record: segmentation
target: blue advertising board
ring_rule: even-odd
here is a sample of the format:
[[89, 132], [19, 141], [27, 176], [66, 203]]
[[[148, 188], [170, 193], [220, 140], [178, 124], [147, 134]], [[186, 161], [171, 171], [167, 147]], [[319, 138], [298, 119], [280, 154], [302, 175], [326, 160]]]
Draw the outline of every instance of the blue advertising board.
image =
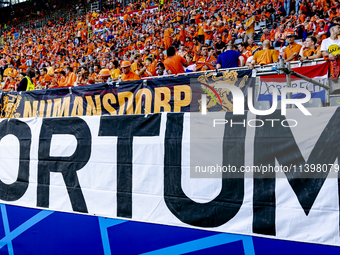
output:
[[69, 255], [86, 254], [106, 255], [113, 254], [216, 254], [250, 255], [295, 254], [339, 254], [340, 247], [304, 243], [224, 233], [187, 228], [170, 226], [117, 219], [111, 219], [100, 217], [35, 209], [9, 205], [0, 204], [1, 213], [0, 230], [0, 254], [8, 255], [19, 254], [33, 255], [46, 254], [52, 255], [57, 254]]

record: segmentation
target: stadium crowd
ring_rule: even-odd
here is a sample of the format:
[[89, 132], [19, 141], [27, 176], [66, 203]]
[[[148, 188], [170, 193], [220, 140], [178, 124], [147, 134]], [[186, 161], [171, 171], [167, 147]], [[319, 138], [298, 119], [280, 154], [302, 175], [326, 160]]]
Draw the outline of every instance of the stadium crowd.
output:
[[[303, 61], [323, 57], [329, 59], [333, 64], [332, 76], [338, 76], [340, 61], [337, 57], [340, 52], [340, 24], [340, 3], [336, 0], [332, 1], [322, 0], [298, 0], [294, 2], [290, 0], [265, 1], [223, 1], [217, 0], [165, 2], [159, 6], [149, 0], [131, 3], [123, 9], [118, 4], [114, 10], [103, 9], [99, 12], [92, 12], [79, 16], [70, 22], [61, 19], [49, 22], [46, 26], [40, 29], [25, 28], [18, 38], [12, 37], [16, 30], [6, 31], [4, 35], [7, 39], [0, 53], [0, 72], [3, 91], [20, 91], [85, 85], [103, 82], [139, 80], [148, 77], [242, 66], [248, 66], [251, 70], [256, 65], [263, 65], [277, 62], [281, 57], [286, 62], [299, 60]], [[271, 29], [265, 28], [259, 44], [254, 43], [255, 23], [264, 21]], [[242, 42], [235, 46], [234, 42], [238, 39]], [[301, 44], [297, 43], [296, 39], [302, 39]]]

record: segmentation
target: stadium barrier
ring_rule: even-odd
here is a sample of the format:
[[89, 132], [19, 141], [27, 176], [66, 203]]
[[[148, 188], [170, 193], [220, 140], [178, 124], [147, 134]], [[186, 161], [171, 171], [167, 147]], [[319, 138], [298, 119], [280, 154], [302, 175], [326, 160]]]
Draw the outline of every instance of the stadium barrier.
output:
[[[277, 111], [268, 116], [256, 116], [266, 124], [254, 128], [253, 116], [247, 112], [242, 116], [236, 116], [231, 113], [215, 113], [214, 118], [237, 122], [236, 126], [225, 125], [213, 126], [210, 118], [199, 113], [163, 113], [143, 115], [98, 116], [46, 118], [4, 119], [0, 121], [1, 149], [0, 159], [1, 165], [0, 199], [2, 203], [41, 210], [45, 208], [45, 218], [54, 211], [100, 216], [107, 218], [118, 218], [123, 221], [134, 221], [186, 228], [213, 231], [308, 243], [339, 246], [339, 212], [338, 151], [337, 144], [339, 133], [337, 129], [340, 124], [340, 108], [311, 109], [312, 116], [302, 116], [299, 109], [292, 109], [288, 119]], [[300, 123], [295, 127], [286, 127], [288, 122], [293, 119]], [[200, 156], [197, 162], [192, 159], [193, 154]], [[127, 229], [127, 236], [132, 235], [132, 229]], [[278, 121], [273, 124], [266, 118]]]
[[[2, 93], [1, 98], [1, 112], [4, 119], [0, 119], [0, 208], [2, 220], [0, 224], [6, 230], [0, 240], [0, 247], [19, 254], [53, 254], [57, 252], [64, 254], [141, 254], [149, 252], [168, 254], [179, 254], [191, 252], [226, 253], [251, 255], [258, 254], [264, 255], [297, 252], [332, 254], [339, 253], [339, 198], [337, 128], [340, 124], [340, 108], [310, 108], [311, 116], [303, 116], [298, 109], [291, 109], [287, 118], [277, 111], [267, 116], [255, 116], [247, 111], [240, 116], [232, 115], [233, 102], [230, 94], [224, 94], [216, 87], [220, 83], [234, 85], [245, 94], [248, 88], [255, 88], [256, 82], [266, 76], [256, 77], [257, 71], [236, 69], [186, 74], [155, 79], [16, 93]], [[205, 89], [212, 95], [208, 102], [209, 114], [205, 117], [200, 112], [200, 97]], [[328, 69], [327, 62], [319, 65], [299, 67], [322, 77]], [[221, 113], [214, 103], [218, 98], [227, 103]], [[268, 65], [267, 78], [273, 67]], [[291, 126], [292, 120], [298, 122], [297, 126]]]
[[[278, 63], [272, 63], [274, 64], [262, 65], [255, 65], [254, 68], [255, 73], [254, 76], [258, 76], [267, 75], [277, 74], [277, 72], [273, 70], [273, 68], [278, 66]], [[173, 75], [168, 75], [165, 77], [180, 76], [185, 76], [193, 74], [200, 74], [204, 73], [206, 74], [220, 72], [236, 71], [245, 70], [249, 70], [249, 66], [243, 66], [245, 67], [225, 68], [227, 69], [211, 70], [185, 73]], [[298, 61], [291, 61], [290, 63], [292, 68], [308, 66], [316, 65], [325, 63], [326, 62], [323, 58], [319, 58], [319, 59], [312, 60]], [[151, 76], [153, 77], [141, 78], [144, 79], [149, 79], [162, 78], [162, 76]]]
[[[220, 70], [212, 72], [201, 72], [159, 77], [154, 79], [148, 79], [130, 82], [120, 82], [54, 89], [23, 92], [15, 92], [1, 93], [1, 118], [8, 118], [80, 116], [87, 115], [109, 115], [142, 114], [165, 112], [196, 112], [201, 110], [201, 99], [202, 93], [208, 93], [208, 111], [233, 111], [232, 94], [217, 88], [218, 84], [228, 84], [240, 87], [246, 96], [248, 86], [253, 88], [253, 102], [265, 100], [271, 102], [272, 98], [272, 91], [275, 87], [281, 94], [281, 88], [287, 87], [285, 75], [268, 75], [273, 73], [271, 67], [266, 67], [269, 71], [264, 75], [257, 77], [257, 70], [242, 70], [238, 69]], [[294, 70], [320, 82], [328, 85], [328, 62], [318, 65], [294, 68]], [[292, 87], [305, 88], [311, 92], [312, 98], [319, 98], [327, 105], [330, 93], [322, 88], [298, 79], [293, 79]]]
[[[142, 80], [130, 82], [118, 82], [114, 84], [100, 84], [75, 87], [43, 90], [22, 92], [15, 92], [3, 93], [1, 96], [1, 117], [7, 118], [48, 117], [103, 115], [146, 114], [150, 113], [167, 112], [182, 112], [199, 111], [200, 105], [201, 94], [208, 89], [213, 96], [212, 100], [218, 100], [218, 105], [214, 104], [215, 110], [222, 110], [223, 107], [228, 111], [232, 111], [232, 95], [213, 88], [217, 84], [228, 83], [239, 87], [246, 95], [248, 87], [252, 87], [255, 79], [251, 78], [252, 72], [251, 70], [242, 71], [222, 72], [215, 75], [192, 75], [184, 77], [165, 77], [162, 79], [146, 80]], [[205, 89], [201, 89], [201, 84]], [[213, 106], [208, 105], [209, 109]]]

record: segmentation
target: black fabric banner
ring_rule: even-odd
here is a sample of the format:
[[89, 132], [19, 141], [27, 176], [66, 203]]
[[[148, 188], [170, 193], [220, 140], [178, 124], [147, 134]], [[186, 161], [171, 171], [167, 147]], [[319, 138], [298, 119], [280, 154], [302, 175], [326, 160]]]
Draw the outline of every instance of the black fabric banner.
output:
[[[238, 86], [242, 90], [245, 95], [248, 87], [252, 86], [251, 70], [235, 72], [236, 71], [205, 75], [193, 75], [169, 77], [165, 77], [157, 79], [115, 83], [113, 84], [98, 84], [79, 87], [62, 88], [45, 90], [40, 90], [25, 92], [17, 92], [3, 93], [1, 97], [1, 118], [51, 117], [83, 116], [102, 115], [145, 114], [164, 112], [191, 112], [200, 111], [200, 95], [209, 89], [211, 95], [217, 98], [209, 98], [215, 105], [208, 104], [208, 111], [232, 111], [232, 94], [213, 89], [217, 84], [221, 83]], [[217, 107], [216, 101], [221, 102]], [[202, 86], [201, 90], [198, 86]]]

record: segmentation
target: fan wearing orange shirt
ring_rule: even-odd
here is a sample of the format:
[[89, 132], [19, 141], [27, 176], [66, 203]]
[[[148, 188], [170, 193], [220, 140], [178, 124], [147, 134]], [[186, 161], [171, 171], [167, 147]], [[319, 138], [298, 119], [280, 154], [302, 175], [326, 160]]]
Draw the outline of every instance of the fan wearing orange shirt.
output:
[[331, 8], [329, 16], [329, 21], [332, 21], [332, 19], [338, 16], [338, 12], [337, 14], [336, 9], [334, 6], [333, 8]]
[[298, 43], [294, 42], [295, 38], [295, 34], [291, 32], [287, 34], [286, 39], [288, 43], [288, 46], [285, 48], [284, 53], [284, 61], [285, 63], [291, 61], [297, 61], [300, 50], [302, 46], [303, 45], [297, 44]]
[[203, 17], [199, 17], [199, 21], [195, 23], [198, 23], [198, 39], [199, 43], [202, 43], [203, 45], [205, 37], [203, 26], [204, 28], [204, 19]]
[[300, 23], [304, 23], [305, 19], [306, 16], [304, 15], [302, 10], [299, 10], [298, 15], [298, 19], [302, 22]]
[[185, 43], [185, 39], [186, 35], [184, 26], [182, 24], [180, 27], [179, 40], [181, 44], [184, 44]]
[[47, 74], [47, 69], [45, 68], [41, 68], [40, 70], [40, 74], [41, 76], [39, 78], [39, 83], [44, 87], [46, 87], [50, 85], [52, 80], [52, 77], [51, 76]]
[[319, 47], [316, 47], [317, 40], [316, 37], [312, 36], [308, 36], [304, 43], [304, 44], [303, 48], [302, 46], [299, 55], [301, 56], [300, 61], [309, 60], [320, 58], [322, 55], [318, 48]]
[[99, 75], [101, 68], [102, 67], [98, 64], [95, 64], [94, 66], [94, 70], [93, 74], [89, 77], [89, 81], [90, 80], [94, 81], [94, 83], [101, 82], [100, 76]]
[[222, 35], [222, 41], [226, 44], [227, 44], [232, 40], [232, 36], [231, 35], [228, 31], [229, 30], [224, 29], [226, 30], [223, 30]]
[[262, 14], [262, 15], [264, 19], [265, 20], [269, 20], [270, 16], [270, 14], [266, 8], [264, 8], [264, 10]]
[[274, 41], [274, 37], [269, 31], [269, 29], [265, 28], [263, 31], [263, 36], [262, 34], [260, 42], [262, 42], [266, 40], [273, 41]]
[[3, 92], [7, 92], [14, 91], [16, 89], [16, 85], [15, 76], [14, 74], [10, 73], [5, 80], [4, 85], [1, 87], [0, 87]]
[[131, 65], [129, 61], [122, 61], [121, 67], [123, 71], [123, 73], [121, 77], [122, 81], [131, 81], [140, 80], [140, 77], [138, 75], [131, 71], [130, 66], [131, 68]]
[[253, 14], [249, 12], [248, 14], [247, 12], [247, 18], [248, 18], [245, 24], [245, 31], [244, 42], [248, 42], [246, 41], [250, 38], [252, 39], [254, 38], [255, 28], [255, 18], [251, 15]]
[[217, 59], [213, 56], [213, 53], [209, 54], [208, 49], [208, 45], [202, 45], [201, 47], [201, 51], [202, 57], [197, 61], [196, 70], [200, 71], [213, 70], [215, 67]]
[[93, 51], [95, 48], [94, 44], [89, 40], [88, 39], [88, 43], [86, 47], [86, 54], [84, 55], [90, 55]]
[[140, 76], [140, 77], [145, 73], [143, 72], [147, 69], [143, 69], [143, 63], [142, 65], [143, 60], [142, 55], [139, 53], [138, 53], [134, 55], [134, 62], [131, 66], [131, 71]]
[[145, 68], [146, 66], [145, 75], [147, 77], [156, 76], [156, 71], [155, 67], [152, 63], [152, 59], [149, 57], [148, 56], [145, 60]]
[[61, 83], [65, 83], [65, 73], [64, 71], [60, 69], [55, 69], [57, 70], [54, 70], [56, 76], [57, 77], [53, 79], [52, 84], [48, 86], [49, 89], [53, 88], [58, 87], [58, 84]]
[[178, 55], [176, 55], [176, 51], [174, 47], [172, 46], [170, 46], [167, 50], [167, 56], [168, 56], [166, 60], [164, 60], [164, 65], [168, 74], [174, 74], [183, 73], [185, 72], [183, 66], [186, 62], [186, 60], [182, 57]]
[[327, 38], [328, 26], [325, 25], [325, 21], [321, 19], [317, 21], [318, 26], [317, 27], [316, 32], [315, 30], [315, 35], [317, 35], [321, 36], [322, 41], [323, 40]]
[[69, 66], [67, 66], [66, 69], [66, 77], [64, 82], [62, 82], [62, 81], [58, 83], [58, 86], [61, 87], [69, 87], [73, 86], [77, 79], [77, 77], [75, 73], [74, 73], [72, 68]]
[[166, 29], [164, 31], [164, 37], [165, 49], [166, 49], [171, 46], [171, 33], [170, 28], [169, 30], [167, 23], [166, 25]]
[[180, 50], [176, 52], [176, 55], [179, 55], [183, 57], [184, 59], [188, 53], [185, 49], [185, 45], [183, 44], [180, 45]]
[[81, 32], [81, 38], [84, 43], [87, 39], [88, 35], [88, 31], [84, 28]]
[[276, 50], [274, 49], [270, 49], [271, 43], [269, 40], [265, 40], [263, 43], [263, 49], [259, 51], [257, 51], [254, 55], [250, 65], [249, 68], [252, 69], [254, 68], [254, 65], [264, 65], [277, 62], [278, 60], [278, 55]]
[[243, 56], [245, 60], [246, 63], [247, 61], [247, 60], [251, 55], [252, 57], [252, 53], [251, 51], [246, 49], [246, 44], [243, 42], [241, 42], [238, 46], [238, 50]]
[[211, 19], [208, 19], [206, 24], [203, 27], [205, 40], [205, 44], [209, 46], [212, 46], [213, 42], [213, 29], [211, 25]]
[[156, 44], [153, 44], [151, 48], [151, 49], [150, 53], [156, 56], [159, 54], [159, 51]]
[[249, 38], [247, 42], [248, 44], [247, 48], [246, 48], [247, 50], [252, 52], [253, 51], [257, 48], [259, 47], [255, 44], [253, 39]]
[[200, 49], [201, 43], [200, 45], [199, 41], [197, 37], [194, 37], [193, 40], [193, 44], [192, 53], [194, 57], [193, 60], [193, 62], [196, 62], [198, 59], [200, 51]]

